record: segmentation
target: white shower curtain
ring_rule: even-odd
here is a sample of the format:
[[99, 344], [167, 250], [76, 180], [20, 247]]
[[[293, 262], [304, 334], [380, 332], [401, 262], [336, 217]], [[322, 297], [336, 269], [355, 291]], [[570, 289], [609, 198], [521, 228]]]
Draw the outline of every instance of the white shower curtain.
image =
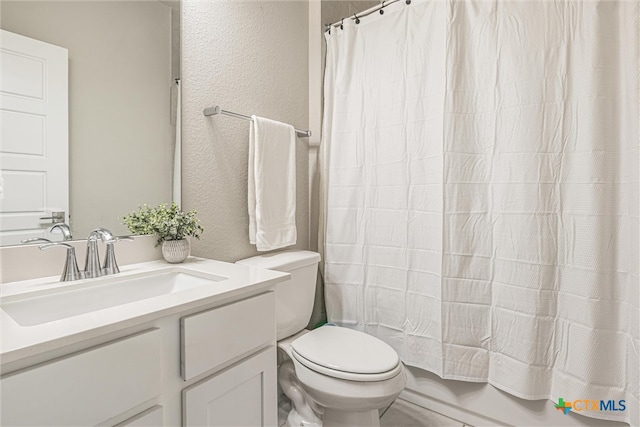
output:
[[358, 26], [349, 20], [328, 34], [323, 139], [321, 150], [322, 195], [321, 234], [323, 241], [325, 291], [329, 321], [375, 334], [392, 345], [407, 364], [431, 371], [446, 379], [486, 382], [524, 399], [626, 400], [626, 411], [581, 411], [587, 416], [638, 423], [640, 334], [639, 329], [640, 200], [639, 179], [639, 3], [635, 1], [425, 1], [393, 3], [384, 14], [365, 17]]

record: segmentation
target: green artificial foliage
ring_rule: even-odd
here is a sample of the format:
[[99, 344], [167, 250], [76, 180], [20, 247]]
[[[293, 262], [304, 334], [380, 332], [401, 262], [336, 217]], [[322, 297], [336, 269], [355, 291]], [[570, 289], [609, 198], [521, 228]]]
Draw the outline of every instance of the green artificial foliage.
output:
[[123, 218], [123, 224], [127, 226], [131, 233], [136, 234], [154, 234], [158, 237], [156, 246], [167, 240], [180, 240], [190, 236], [199, 239], [201, 234], [204, 230], [196, 216], [197, 211], [182, 212], [176, 203], [173, 201], [168, 209], [166, 204], [161, 204], [156, 207], [150, 207], [147, 205], [140, 206], [138, 210], [131, 213]]

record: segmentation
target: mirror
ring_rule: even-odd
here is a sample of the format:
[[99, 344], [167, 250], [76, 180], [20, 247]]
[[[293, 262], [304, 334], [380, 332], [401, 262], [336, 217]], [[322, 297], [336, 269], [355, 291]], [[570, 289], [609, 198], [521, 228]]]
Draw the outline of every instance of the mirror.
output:
[[[180, 56], [180, 2], [151, 0], [67, 1], [48, 0], [44, 1], [3, 0], [0, 4], [0, 29], [68, 49], [68, 73], [69, 223], [74, 239], [85, 239], [91, 230], [98, 227], [109, 228], [115, 235], [130, 234], [120, 219], [143, 203], [155, 205], [173, 200], [174, 157], [176, 144], [176, 114], [179, 98]], [[62, 240], [62, 234], [51, 234], [53, 240]], [[2, 244], [17, 244], [3, 238]], [[43, 220], [42, 229], [52, 224]], [[10, 194], [7, 182], [5, 194]]]

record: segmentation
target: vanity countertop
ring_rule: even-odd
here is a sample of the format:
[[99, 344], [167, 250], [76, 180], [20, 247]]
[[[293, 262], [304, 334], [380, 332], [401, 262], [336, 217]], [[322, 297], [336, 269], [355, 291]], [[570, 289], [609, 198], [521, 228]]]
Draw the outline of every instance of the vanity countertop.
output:
[[[0, 284], [0, 337], [0, 364], [7, 364], [23, 358], [77, 343], [90, 338], [148, 322], [197, 307], [239, 299], [272, 289], [275, 284], [290, 278], [288, 273], [252, 268], [246, 266], [218, 261], [191, 257], [181, 264], [169, 264], [163, 261], [153, 261], [121, 267], [121, 273], [96, 279], [87, 279], [70, 282], [59, 282], [59, 276]], [[52, 294], [65, 295], [61, 292], [87, 289], [95, 285], [108, 284], [122, 280], [132, 279], [149, 274], [160, 274], [165, 273], [188, 273], [204, 279], [214, 280], [205, 286], [199, 286], [172, 293], [156, 296], [46, 322], [26, 326], [18, 323], [4, 308], [13, 302]]]

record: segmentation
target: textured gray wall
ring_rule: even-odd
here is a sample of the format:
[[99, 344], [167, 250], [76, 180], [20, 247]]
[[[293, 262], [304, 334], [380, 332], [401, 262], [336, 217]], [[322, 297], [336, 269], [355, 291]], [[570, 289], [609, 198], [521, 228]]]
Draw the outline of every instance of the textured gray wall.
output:
[[[249, 115], [254, 114], [289, 123], [302, 130], [308, 127], [308, 4], [303, 1], [221, 1], [208, 2], [183, 2], [182, 112], [183, 116], [183, 209], [197, 209], [205, 231], [200, 241], [192, 241], [192, 254], [232, 262], [258, 253], [248, 241], [247, 184], [248, 122], [228, 117], [204, 117], [201, 110], [216, 103], [225, 109]], [[308, 148], [305, 139], [299, 139], [297, 146], [297, 221], [298, 241], [296, 248], [307, 249], [309, 240], [308, 163]]]

